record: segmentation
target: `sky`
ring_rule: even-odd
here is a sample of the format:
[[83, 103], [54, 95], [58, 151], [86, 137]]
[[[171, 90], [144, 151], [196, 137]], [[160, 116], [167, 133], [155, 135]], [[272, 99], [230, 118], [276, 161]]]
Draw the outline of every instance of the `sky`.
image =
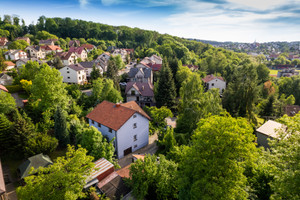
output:
[[25, 20], [26, 24], [35, 23], [41, 14], [47, 17], [67, 17], [97, 22], [105, 24], [118, 26], [122, 25], [157, 31], [163, 34], [165, 33], [180, 37], [197, 39], [218, 41], [247, 42], [294, 41], [300, 41], [300, 0], [45, 0], [29, 0], [25, 1], [21, 0], [0, 0], [0, 16], [5, 14], [16, 15]]

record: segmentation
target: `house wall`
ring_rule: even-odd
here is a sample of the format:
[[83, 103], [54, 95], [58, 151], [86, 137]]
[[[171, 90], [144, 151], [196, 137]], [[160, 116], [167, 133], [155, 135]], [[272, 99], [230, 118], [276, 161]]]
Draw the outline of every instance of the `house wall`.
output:
[[219, 88], [220, 93], [224, 92], [222, 91], [226, 89], [226, 82], [225, 82], [221, 80], [216, 78], [217, 79], [212, 80], [207, 83], [208, 89], [217, 88]]
[[256, 132], [257, 138], [257, 142], [259, 146], [262, 146], [266, 148], [269, 148], [268, 142], [268, 138], [270, 138], [270, 137], [266, 135], [259, 132]]
[[94, 127], [99, 130], [102, 134], [102, 135], [107, 137], [109, 140], [110, 142], [115, 136], [116, 131], [114, 130], [111, 131], [113, 132], [109, 132], [109, 128], [101, 124], [101, 127], [98, 126], [98, 122], [95, 122], [95, 120], [93, 124], [91, 119], [89, 119], [89, 125]]
[[[117, 132], [117, 144], [118, 146], [117, 151], [118, 159], [123, 158], [124, 156], [124, 150], [128, 149], [128, 148], [132, 147], [132, 152], [133, 152], [147, 145], [148, 145], [149, 139], [149, 120], [143, 116], [137, 113], [135, 113]], [[134, 135], [137, 135], [137, 139], [135, 142], [134, 139]], [[133, 128], [134, 123], [136, 123], [137, 127]], [[136, 116], [134, 119], [134, 115]]]
[[[76, 71], [72, 69], [67, 66], [59, 70], [60, 71], [62, 76], [63, 76], [63, 82], [67, 83], [71, 83], [82, 84], [86, 81], [86, 75], [84, 70], [78, 71]], [[79, 78], [80, 76], [80, 80]]]

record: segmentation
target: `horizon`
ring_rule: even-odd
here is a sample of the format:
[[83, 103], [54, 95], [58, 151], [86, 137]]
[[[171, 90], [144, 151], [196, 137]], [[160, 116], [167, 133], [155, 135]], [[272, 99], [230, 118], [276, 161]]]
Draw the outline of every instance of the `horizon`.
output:
[[183, 38], [218, 42], [251, 43], [255, 41], [259, 43], [274, 42], [299, 42], [300, 28], [298, 24], [300, 21], [300, 5], [299, 0], [266, 0], [263, 2], [256, 0], [249, 2], [245, 0], [188, 0], [183, 3], [178, 0], [166, 1], [168, 0], [150, 0], [144, 2], [140, 0], [67, 0], [61, 1], [55, 0], [51, 0], [42, 3], [36, 0], [24, 3], [19, 0], [12, 2], [3, 2], [0, 11], [1, 17], [6, 14], [11, 15], [16, 15], [25, 20], [26, 24], [36, 23], [38, 18], [43, 15], [50, 18], [55, 17], [78, 19], [115, 26], [127, 26], [132, 28], [136, 27], [142, 29], [156, 31], [162, 34], [168, 34]]

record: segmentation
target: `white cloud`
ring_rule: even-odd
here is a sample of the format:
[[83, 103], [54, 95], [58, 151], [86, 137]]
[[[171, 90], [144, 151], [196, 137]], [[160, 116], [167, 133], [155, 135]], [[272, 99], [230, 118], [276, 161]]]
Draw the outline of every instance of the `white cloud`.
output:
[[79, 0], [80, 6], [80, 7], [84, 7], [89, 3], [88, 0]]
[[246, 7], [248, 7], [261, 10], [271, 9], [275, 7], [283, 5], [287, 3], [287, 0], [229, 0], [227, 1], [235, 4], [239, 6]]

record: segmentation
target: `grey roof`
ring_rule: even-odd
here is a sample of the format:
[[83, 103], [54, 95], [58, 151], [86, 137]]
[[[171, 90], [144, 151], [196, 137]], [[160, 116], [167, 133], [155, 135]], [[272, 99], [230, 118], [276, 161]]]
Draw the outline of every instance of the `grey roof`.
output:
[[77, 63], [79, 64], [73, 64], [66, 67], [68, 67], [76, 71], [80, 71], [85, 69], [84, 68], [81, 64]]
[[281, 131], [285, 131], [286, 127], [286, 126], [280, 123], [276, 122], [272, 120], [269, 120], [260, 127], [256, 130], [258, 132], [273, 138], [278, 138], [278, 134], [277, 136], [278, 131], [283, 130]]
[[[137, 74], [140, 69], [141, 68], [131, 68], [129, 72], [128, 73], [129, 78], [134, 78], [136, 74]], [[151, 73], [152, 69], [150, 68], [142, 68], [144, 74], [144, 78], [148, 78], [151, 77]]]
[[94, 63], [96, 65], [94, 61], [89, 61], [91, 62], [81, 62], [79, 63], [82, 67], [87, 68], [93, 68]]
[[19, 166], [18, 168], [20, 172], [21, 179], [22, 179], [28, 176], [31, 168], [32, 166], [34, 169], [38, 169], [40, 167], [47, 167], [49, 165], [53, 164], [53, 163], [49, 157], [50, 156], [44, 155], [42, 153], [31, 157]]

